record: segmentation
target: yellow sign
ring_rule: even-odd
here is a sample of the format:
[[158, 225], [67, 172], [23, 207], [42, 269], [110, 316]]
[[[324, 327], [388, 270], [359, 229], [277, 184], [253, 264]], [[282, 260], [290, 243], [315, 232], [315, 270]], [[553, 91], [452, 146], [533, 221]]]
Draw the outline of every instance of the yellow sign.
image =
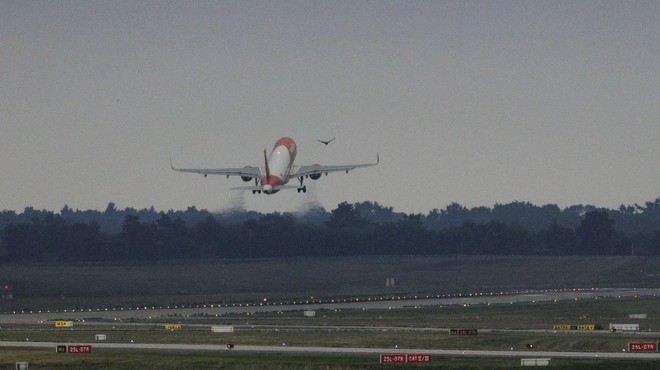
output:
[[171, 331], [176, 330], [180, 330], [182, 326], [181, 324], [166, 324], [165, 327], [166, 330], [170, 330]]
[[72, 322], [70, 321], [55, 321], [55, 327], [60, 328], [65, 328], [72, 327]]
[[573, 325], [567, 325], [563, 324], [565, 325], [553, 325], [553, 330], [595, 330], [595, 325], [593, 324]]

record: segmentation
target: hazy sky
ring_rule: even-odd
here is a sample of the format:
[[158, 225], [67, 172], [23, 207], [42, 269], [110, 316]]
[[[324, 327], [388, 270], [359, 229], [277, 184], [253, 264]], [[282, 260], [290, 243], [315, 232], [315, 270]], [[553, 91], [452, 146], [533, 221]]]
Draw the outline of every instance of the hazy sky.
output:
[[[656, 1], [44, 1], [0, 1], [0, 208], [21, 211], [27, 206], [59, 211], [65, 204], [74, 209], [104, 209], [109, 201], [121, 208], [185, 209], [190, 205], [214, 211], [237, 205], [256, 211], [295, 211], [314, 203], [333, 210], [340, 202], [374, 201], [402, 212], [425, 212], [457, 202], [469, 207], [517, 201], [564, 206], [586, 203], [609, 208], [660, 198], [660, 2]], [[292, 136], [298, 144], [297, 164], [339, 164], [372, 162], [380, 152], [381, 165], [308, 181], [308, 194], [283, 191], [271, 196], [230, 191], [229, 187], [245, 185], [240, 179], [171, 172], [168, 158], [181, 167], [231, 167], [261, 164], [263, 153], [281, 136]], [[338, 138], [326, 147], [315, 140]]]

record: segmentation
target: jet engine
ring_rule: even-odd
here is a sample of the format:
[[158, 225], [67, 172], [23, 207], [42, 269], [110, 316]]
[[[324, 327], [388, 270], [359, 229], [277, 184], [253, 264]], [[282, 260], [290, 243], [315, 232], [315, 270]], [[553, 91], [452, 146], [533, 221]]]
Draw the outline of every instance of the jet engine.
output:
[[[317, 173], [319, 174], [312, 174], [308, 176], [313, 180], [317, 180], [321, 177], [321, 173]], [[315, 164], [312, 166], [319, 166], [319, 164]]]
[[[248, 182], [252, 180], [252, 177], [246, 176], [241, 176], [241, 178], [244, 182]], [[243, 168], [253, 168], [250, 166], [246, 166]]]

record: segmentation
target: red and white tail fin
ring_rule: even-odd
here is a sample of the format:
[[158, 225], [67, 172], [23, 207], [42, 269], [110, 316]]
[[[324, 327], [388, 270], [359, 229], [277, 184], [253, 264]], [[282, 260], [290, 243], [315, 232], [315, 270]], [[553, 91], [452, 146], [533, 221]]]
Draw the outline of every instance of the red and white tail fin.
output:
[[265, 148], [264, 150], [265, 169], [266, 173], [266, 183], [269, 183], [270, 181], [270, 172], [268, 163], [267, 152]]

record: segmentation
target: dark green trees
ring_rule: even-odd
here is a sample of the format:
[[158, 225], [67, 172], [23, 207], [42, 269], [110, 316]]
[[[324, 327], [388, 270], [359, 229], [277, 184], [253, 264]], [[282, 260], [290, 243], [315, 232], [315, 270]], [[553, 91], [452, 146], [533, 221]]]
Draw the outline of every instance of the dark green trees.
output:
[[612, 246], [614, 231], [614, 221], [610, 219], [605, 211], [593, 211], [587, 213], [575, 231], [578, 243], [578, 254], [592, 255], [605, 254], [612, 254]]

